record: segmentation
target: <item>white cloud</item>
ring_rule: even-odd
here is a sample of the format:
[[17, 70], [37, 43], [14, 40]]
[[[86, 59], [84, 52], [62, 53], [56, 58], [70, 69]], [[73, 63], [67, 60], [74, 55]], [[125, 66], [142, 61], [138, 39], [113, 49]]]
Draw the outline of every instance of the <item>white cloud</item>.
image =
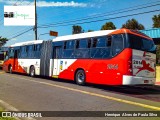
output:
[[[85, 7], [88, 5], [85, 3], [80, 3], [72, 1], [70, 2], [52, 2], [42, 1], [38, 1], [37, 4], [38, 7]], [[0, 0], [0, 2], [3, 2], [7, 4], [8, 5], [15, 5], [15, 3], [18, 5], [32, 5], [35, 3], [33, 2], [28, 1], [24, 1], [21, 3], [22, 2], [17, 2], [13, 0]]]

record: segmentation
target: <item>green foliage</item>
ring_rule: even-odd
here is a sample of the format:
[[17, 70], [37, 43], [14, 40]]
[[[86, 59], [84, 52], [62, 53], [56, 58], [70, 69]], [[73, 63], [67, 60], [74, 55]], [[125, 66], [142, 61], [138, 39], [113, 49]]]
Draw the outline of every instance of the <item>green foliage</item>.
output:
[[74, 25], [73, 27], [72, 25], [72, 34], [76, 34], [81, 33], [83, 32], [82, 27], [78, 25]]
[[160, 28], [160, 13], [159, 15], [155, 15], [152, 17], [153, 23], [153, 28]]
[[123, 23], [122, 28], [124, 28], [136, 30], [142, 30], [146, 28], [141, 24], [139, 23], [138, 22], [136, 19], [130, 19], [132, 20], [128, 20], [124, 25]]
[[8, 40], [7, 38], [2, 38], [0, 35], [0, 47], [4, 45]]
[[88, 30], [88, 32], [93, 32], [95, 30]]
[[116, 29], [115, 24], [114, 26], [113, 22], [106, 22], [101, 28], [101, 30], [112, 30]]
[[157, 49], [156, 54], [157, 57], [156, 62], [159, 66], [160, 64], [160, 45], [157, 45]]

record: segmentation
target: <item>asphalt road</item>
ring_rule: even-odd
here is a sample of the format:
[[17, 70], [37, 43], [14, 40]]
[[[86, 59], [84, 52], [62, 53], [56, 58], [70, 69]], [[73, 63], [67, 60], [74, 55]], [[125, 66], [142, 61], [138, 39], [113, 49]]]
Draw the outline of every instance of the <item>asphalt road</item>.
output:
[[[21, 111], [160, 111], [160, 86], [151, 86], [147, 87], [137, 86], [131, 87], [117, 86], [113, 86], [91, 85], [91, 84], [84, 86], [78, 86], [72, 82], [54, 79], [42, 78], [40, 77], [32, 78], [28, 76], [19, 74], [13, 74], [5, 73], [0, 70], [0, 99], [8, 103], [16, 108]], [[91, 119], [105, 120], [116, 119], [112, 117], [72, 117], [51, 117], [49, 118], [38, 118], [37, 120], [41, 119], [50, 120], [62, 120], [66, 119], [81, 120], [93, 120]], [[137, 119], [143, 120], [147, 120], [153, 119], [148, 117], [138, 117]], [[121, 117], [117, 119], [125, 120], [124, 119], [128, 120], [129, 119], [131, 120], [136, 118], [131, 117], [129, 118], [127, 117], [123, 118]], [[155, 120], [160, 118], [152, 118]]]

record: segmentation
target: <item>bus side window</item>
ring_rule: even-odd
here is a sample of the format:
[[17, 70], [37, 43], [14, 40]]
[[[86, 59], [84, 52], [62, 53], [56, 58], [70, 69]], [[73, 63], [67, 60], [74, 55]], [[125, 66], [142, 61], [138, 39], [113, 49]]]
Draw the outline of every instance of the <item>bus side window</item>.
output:
[[108, 36], [107, 43], [106, 41], [107, 46], [106, 44], [107, 47], [111, 47], [111, 43], [112, 39], [111, 36]]
[[123, 35], [121, 34], [117, 34], [119, 35], [113, 35], [112, 38], [112, 56], [114, 56], [121, 52], [124, 47], [124, 42]]
[[76, 40], [76, 49], [79, 48], [79, 44], [80, 40]]
[[95, 47], [106, 47], [106, 37], [98, 37], [97, 40], [97, 46]]
[[73, 58], [74, 54], [75, 40], [71, 40], [69, 41], [65, 41], [64, 44], [64, 49], [62, 55], [63, 53], [62, 58]]
[[37, 47], [37, 51], [40, 51], [41, 49], [41, 44], [38, 44]]
[[66, 49], [74, 49], [74, 46], [75, 40], [69, 40], [71, 41], [67, 41], [66, 45]]
[[37, 51], [37, 45], [33, 45], [33, 51]]
[[88, 42], [88, 48], [92, 47], [91, 46], [91, 39], [89, 37]]
[[92, 47], [96, 47], [97, 45], [97, 38], [93, 38], [93, 42]]
[[9, 52], [9, 58], [14, 58], [14, 50], [12, 48]]
[[88, 43], [87, 39], [84, 39], [80, 40], [79, 44], [79, 48], [87, 48], [88, 47]]
[[66, 42], [65, 40], [64, 45], [64, 49], [66, 49], [67, 40]]

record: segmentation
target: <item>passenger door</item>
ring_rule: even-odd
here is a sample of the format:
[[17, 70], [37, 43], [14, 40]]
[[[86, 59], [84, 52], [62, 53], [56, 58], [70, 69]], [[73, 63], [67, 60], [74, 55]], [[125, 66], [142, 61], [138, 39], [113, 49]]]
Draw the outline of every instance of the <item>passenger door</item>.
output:
[[60, 67], [62, 66], [60, 65], [64, 63], [61, 63], [61, 58], [60, 60], [62, 53], [62, 47], [60, 46], [55, 46], [53, 52], [54, 50], [53, 54], [54, 53], [53, 68], [53, 76], [58, 76], [60, 72], [60, 68], [61, 69]]
[[18, 69], [18, 50], [14, 50], [14, 55], [13, 64], [12, 68], [13, 66], [13, 71], [17, 71]]

